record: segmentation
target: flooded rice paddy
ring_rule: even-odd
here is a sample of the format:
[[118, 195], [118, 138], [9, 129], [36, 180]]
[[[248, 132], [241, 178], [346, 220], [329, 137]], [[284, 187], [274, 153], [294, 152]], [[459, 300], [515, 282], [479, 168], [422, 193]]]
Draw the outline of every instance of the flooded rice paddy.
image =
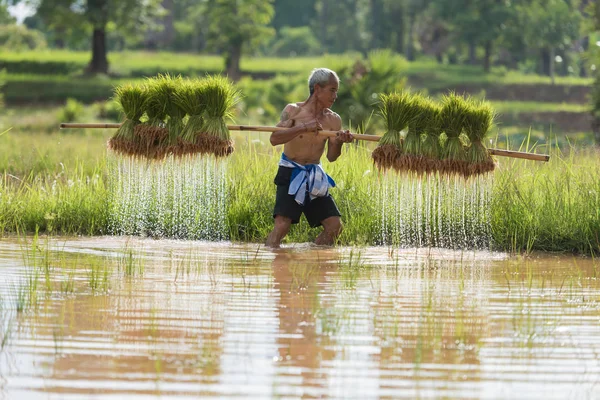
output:
[[0, 397], [13, 399], [150, 398], [216, 397], [273, 398], [387, 398], [534, 399], [600, 398], [600, 320], [599, 263], [587, 258], [546, 256], [512, 257], [499, 253], [431, 249], [351, 248], [322, 248], [297, 244], [275, 252], [256, 245], [105, 237], [76, 239], [6, 238], [0, 239], [1, 299]]

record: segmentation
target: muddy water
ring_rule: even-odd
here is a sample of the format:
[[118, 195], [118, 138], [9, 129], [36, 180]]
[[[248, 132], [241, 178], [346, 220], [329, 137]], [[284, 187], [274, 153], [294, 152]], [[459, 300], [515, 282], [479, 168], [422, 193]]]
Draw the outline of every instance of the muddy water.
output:
[[600, 398], [600, 295], [597, 275], [600, 265], [586, 258], [539, 256], [515, 259], [499, 253], [375, 248], [316, 248], [304, 244], [273, 252], [256, 245], [110, 238], [41, 240], [35, 245], [30, 240], [0, 239], [2, 318], [0, 361], [0, 397], [12, 399], [151, 398], [207, 397], [282, 398], [318, 397], [341, 398], [542, 398], [547, 399]]

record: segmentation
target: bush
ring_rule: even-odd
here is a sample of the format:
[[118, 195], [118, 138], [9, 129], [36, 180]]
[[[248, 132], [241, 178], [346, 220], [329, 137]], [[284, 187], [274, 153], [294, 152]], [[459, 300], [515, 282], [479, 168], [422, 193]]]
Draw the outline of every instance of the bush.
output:
[[308, 26], [302, 27], [283, 27], [279, 32], [278, 37], [271, 46], [271, 54], [276, 56], [291, 57], [299, 56], [316, 55], [321, 53], [321, 44]]
[[82, 114], [84, 110], [83, 104], [74, 99], [68, 98], [66, 104], [61, 110], [58, 115], [60, 122], [73, 122], [77, 120]]
[[3, 91], [2, 91], [5, 84], [5, 79], [6, 71], [1, 69], [0, 70], [0, 107], [4, 107], [4, 98]]
[[372, 115], [378, 100], [378, 94], [400, 90], [404, 87], [406, 79], [404, 78], [407, 62], [403, 57], [389, 50], [374, 50], [369, 53], [366, 60], [356, 59], [353, 63], [348, 59], [334, 68], [340, 77], [340, 86], [336, 103], [333, 108], [338, 111], [345, 125], [349, 123], [349, 128], [356, 129], [365, 133], [368, 129], [367, 125]]
[[108, 100], [110, 101], [96, 103], [97, 110], [96, 115], [101, 120], [105, 120], [119, 122], [122, 120], [122, 113], [120, 108], [118, 104], [112, 100]]
[[119, 83], [117, 80], [104, 79], [100, 77], [82, 79], [63, 76], [37, 75], [16, 75], [8, 74], [5, 87], [3, 91], [6, 103], [11, 104], [36, 103], [64, 103], [69, 98], [73, 98], [86, 103], [90, 103], [101, 100], [104, 101], [111, 97], [114, 85]]
[[597, 74], [597, 77], [592, 89], [592, 112], [593, 116], [592, 121], [592, 129], [595, 137], [596, 145], [600, 147], [600, 74]]
[[28, 29], [22, 25], [0, 25], [0, 49], [7, 51], [21, 51], [42, 49], [47, 47], [46, 41], [42, 33], [38, 31]]
[[31, 74], [42, 75], [53, 75], [57, 74], [62, 75], [68, 75], [75, 72], [82, 71], [85, 67], [86, 64], [72, 62], [58, 61], [47, 61], [25, 60], [0, 60], [0, 68], [4, 69], [9, 73]]

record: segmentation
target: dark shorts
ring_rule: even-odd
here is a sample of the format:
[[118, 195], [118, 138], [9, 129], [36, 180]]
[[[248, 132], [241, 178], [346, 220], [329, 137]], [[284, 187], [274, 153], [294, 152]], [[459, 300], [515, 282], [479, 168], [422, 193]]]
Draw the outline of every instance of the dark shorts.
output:
[[296, 202], [294, 196], [288, 194], [293, 169], [280, 166], [274, 181], [277, 186], [276, 199], [273, 216], [279, 215], [290, 218], [293, 224], [298, 223], [302, 213], [304, 213], [310, 226], [317, 227], [321, 225], [321, 221], [333, 216], [342, 217], [335, 202], [330, 194], [323, 197], [317, 197], [312, 200], [307, 199], [304, 205], [301, 205]]

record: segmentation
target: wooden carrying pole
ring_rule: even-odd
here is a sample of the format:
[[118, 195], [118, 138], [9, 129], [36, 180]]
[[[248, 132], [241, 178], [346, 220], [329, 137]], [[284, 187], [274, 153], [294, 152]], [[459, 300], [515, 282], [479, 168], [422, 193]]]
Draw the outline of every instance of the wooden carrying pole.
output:
[[[545, 162], [549, 161], [550, 156], [546, 155], [498, 149], [488, 149], [490, 154], [498, 156], [524, 159]], [[60, 123], [60, 129], [75, 128], [95, 128], [116, 129], [122, 125], [118, 123]], [[287, 128], [267, 126], [228, 125], [228, 130], [234, 131], [274, 132], [287, 129]], [[381, 137], [376, 135], [353, 134], [354, 139], [374, 142], [378, 142]], [[334, 137], [337, 136], [337, 131], [320, 130], [319, 135], [330, 137]]]

